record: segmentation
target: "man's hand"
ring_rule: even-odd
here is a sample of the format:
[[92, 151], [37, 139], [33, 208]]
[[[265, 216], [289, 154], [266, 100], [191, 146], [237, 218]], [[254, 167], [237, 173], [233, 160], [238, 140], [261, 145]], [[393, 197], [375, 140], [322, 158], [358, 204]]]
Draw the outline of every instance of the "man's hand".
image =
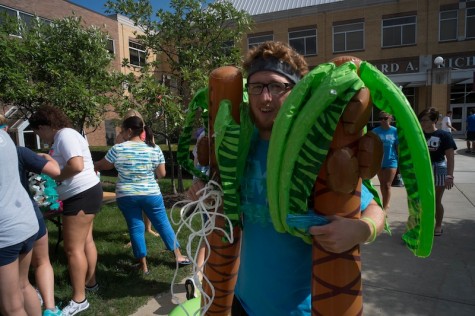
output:
[[365, 242], [371, 234], [371, 230], [368, 225], [368, 224], [363, 221], [356, 219], [351, 219], [338, 216], [329, 216], [326, 218], [331, 221], [329, 224], [320, 226], [313, 226], [309, 228], [309, 233], [313, 235], [321, 246], [326, 250], [335, 253], [341, 253], [351, 249], [356, 245]]

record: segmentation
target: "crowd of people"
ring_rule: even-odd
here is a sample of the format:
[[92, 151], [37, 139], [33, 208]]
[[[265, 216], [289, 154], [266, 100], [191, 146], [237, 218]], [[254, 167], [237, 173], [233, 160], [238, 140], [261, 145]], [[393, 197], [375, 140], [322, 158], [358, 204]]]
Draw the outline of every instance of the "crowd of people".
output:
[[[168, 249], [174, 253], [177, 265], [187, 265], [192, 262], [182, 253], [167, 214], [157, 179], [165, 177], [165, 159], [160, 147], [154, 144], [153, 134], [136, 110], [127, 114], [122, 123], [119, 138], [103, 159], [93, 163], [87, 140], [73, 128], [70, 121], [62, 111], [52, 105], [42, 105], [29, 118], [30, 128], [50, 147], [49, 154], [37, 154], [25, 148], [16, 147], [5, 130], [8, 126], [5, 119], [0, 116], [0, 163], [0, 199], [2, 206], [0, 213], [0, 315], [41, 315], [41, 308], [37, 293], [29, 281], [28, 272], [30, 265], [35, 269], [35, 282], [44, 301], [43, 315], [74, 315], [89, 308], [87, 292], [100, 290], [96, 279], [97, 251], [93, 236], [94, 217], [100, 212], [103, 194], [102, 187], [95, 172], [115, 168], [119, 172], [116, 187], [117, 205], [124, 217], [129, 231], [133, 255], [137, 261], [137, 269], [145, 274], [149, 273], [144, 232], [153, 232], [146, 220], [153, 225]], [[309, 70], [305, 59], [286, 44], [278, 42], [266, 42], [251, 50], [246, 57], [243, 66], [247, 75], [250, 115], [255, 128], [241, 183], [241, 196], [243, 232], [240, 264], [233, 306], [233, 315], [311, 315], [311, 293], [309, 274], [312, 269], [311, 246], [298, 237], [279, 233], [273, 228], [266, 194], [267, 158], [273, 124], [281, 107], [293, 88]], [[380, 126], [372, 130], [382, 140], [384, 147], [384, 159], [378, 175], [383, 201], [382, 209], [375, 201], [373, 194], [363, 188], [361, 196], [361, 220], [333, 216], [327, 225], [310, 227], [309, 232], [325, 250], [339, 253], [374, 239], [383, 229], [386, 211], [390, 208], [391, 186], [398, 167], [398, 140], [396, 127], [391, 126], [392, 116], [383, 111], [379, 114]], [[62, 202], [62, 215], [64, 246], [72, 289], [72, 298], [61, 312], [54, 301], [54, 275], [48, 255], [48, 236], [42, 214], [28, 193], [27, 172], [47, 174], [56, 181], [59, 198]], [[432, 107], [421, 112], [418, 117], [428, 144], [434, 175], [436, 198], [436, 220], [434, 236], [442, 236], [444, 208], [441, 201], [445, 190], [454, 186], [454, 152], [457, 148], [450, 132], [455, 130], [450, 122], [451, 111], [443, 121], [443, 131], [436, 128], [439, 112]], [[475, 153], [475, 109], [468, 120], [467, 147], [469, 152]], [[190, 197], [197, 198], [204, 183], [197, 179], [189, 190]], [[276, 273], [276, 267], [286, 273]]]
[[[111, 148], [106, 157], [94, 164], [87, 140], [73, 128], [69, 119], [59, 108], [46, 104], [38, 108], [29, 118], [30, 127], [49, 147], [49, 154], [36, 153], [25, 147], [15, 146], [10, 136], [6, 133], [8, 126], [5, 116], [0, 116], [0, 127], [1, 166], [6, 169], [0, 174], [0, 200], [2, 204], [0, 215], [0, 315], [74, 315], [89, 308], [87, 293], [100, 290], [96, 279], [97, 251], [93, 237], [93, 222], [96, 215], [101, 209], [103, 195], [102, 186], [96, 172], [114, 167], [119, 171], [119, 180], [116, 187], [117, 203], [125, 218], [129, 229], [133, 253], [138, 261], [137, 268], [147, 275], [146, 251], [144, 234], [146, 230], [144, 221], [149, 218], [169, 250], [174, 252], [178, 266], [190, 265], [189, 259], [181, 254], [178, 242], [167, 216], [157, 179], [165, 176], [165, 160], [160, 148], [154, 144], [151, 130], [145, 126], [140, 115], [127, 115], [123, 122], [121, 134], [122, 142]], [[55, 303], [54, 292], [54, 273], [49, 259], [48, 236], [43, 215], [30, 189], [29, 172], [48, 176], [55, 180], [55, 188], [62, 205], [62, 235], [72, 290], [72, 298], [61, 311]], [[36, 291], [29, 282], [28, 273], [30, 266], [34, 269]], [[158, 235], [151, 228], [146, 229]], [[44, 307], [42, 314], [40, 300]], [[142, 218], [142, 210], [147, 216]]]

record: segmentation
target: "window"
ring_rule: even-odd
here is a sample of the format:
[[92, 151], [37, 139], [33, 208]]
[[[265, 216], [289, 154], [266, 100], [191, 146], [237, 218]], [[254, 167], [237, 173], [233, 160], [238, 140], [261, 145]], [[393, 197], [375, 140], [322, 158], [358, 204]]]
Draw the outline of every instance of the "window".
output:
[[0, 6], [0, 24], [4, 22], [8, 17], [13, 17], [13, 18], [17, 17], [17, 11], [15, 10], [10, 9], [6, 7]]
[[468, 8], [466, 12], [466, 38], [475, 38], [475, 8]]
[[109, 38], [107, 41], [107, 46], [106, 48], [112, 56], [113, 55], [115, 54], [115, 49], [114, 40]]
[[144, 46], [136, 42], [132, 41], [129, 40], [129, 44], [130, 64], [132, 65], [141, 67], [145, 65], [146, 63], [146, 51]]
[[[31, 14], [16, 10], [5, 7], [0, 5], [0, 25], [8, 20], [6, 19], [13, 19], [17, 21], [21, 21], [28, 30], [37, 20], [39, 23], [51, 23], [51, 21]], [[13, 35], [21, 37], [21, 28], [19, 24], [17, 29], [12, 31], [11, 35]]]
[[448, 41], [457, 39], [457, 14], [457, 10], [449, 10], [445, 11], [441, 11], [439, 15], [439, 41]]
[[28, 29], [32, 26], [35, 21], [36, 18], [33, 15], [21, 12], [19, 12], [19, 16], [21, 20], [24, 24], [27, 29]]
[[268, 35], [263, 35], [249, 36], [248, 39], [248, 49], [250, 49], [255, 46], [257, 46], [267, 41], [273, 41], [273, 34], [266, 34]]
[[415, 87], [404, 87], [406, 88], [402, 88], [402, 91], [412, 108], [413, 109], [415, 109], [417, 104], [416, 105], [417, 97], [417, 91]]
[[[0, 6], [0, 24], [4, 24], [5, 23], [14, 21], [18, 19], [18, 11], [14, 10], [11, 9], [6, 7]], [[12, 27], [8, 29], [10, 35], [19, 36], [20, 36], [20, 32], [19, 27], [15, 26], [12, 26]]]
[[460, 104], [475, 103], [475, 94], [472, 90], [472, 84], [456, 84], [451, 86], [450, 103], [453, 104]]
[[108, 146], [112, 146], [115, 144], [116, 136], [117, 138], [116, 131], [116, 124], [115, 120], [105, 120], [106, 141], [106, 142]]
[[228, 40], [223, 43], [222, 50], [223, 55], [227, 56], [231, 56], [232, 53], [235, 48], [235, 45], [233, 40]]
[[360, 50], [364, 50], [364, 22], [359, 22], [357, 23], [353, 23], [341, 25], [337, 25], [333, 26], [333, 51], [334, 53]]
[[384, 19], [382, 23], [382, 46], [385, 47], [403, 46], [408, 45], [412, 45], [416, 43], [416, 16], [408, 16], [404, 17]]
[[302, 30], [294, 31], [289, 31], [289, 44], [297, 51], [304, 56], [315, 55], [317, 54], [317, 31], [316, 27], [311, 29]]

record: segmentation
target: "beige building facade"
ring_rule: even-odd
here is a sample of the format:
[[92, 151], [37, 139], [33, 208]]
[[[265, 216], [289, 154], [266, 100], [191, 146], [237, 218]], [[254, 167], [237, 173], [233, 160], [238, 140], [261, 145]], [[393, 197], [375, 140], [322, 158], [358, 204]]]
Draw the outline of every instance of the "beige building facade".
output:
[[474, 77], [475, 67], [475, 0], [363, 0], [325, 1], [311, 0], [306, 2], [296, 1], [273, 1], [231, 0], [236, 8], [245, 10], [253, 16], [254, 24], [253, 29], [242, 42], [243, 51], [266, 40], [282, 41], [290, 44], [305, 56], [309, 65], [314, 66], [329, 61], [337, 56], [350, 55], [371, 62], [403, 90], [416, 113], [429, 106], [435, 106], [443, 115], [448, 109], [453, 111], [453, 125], [460, 131], [465, 131], [465, 120], [470, 108], [475, 107]]

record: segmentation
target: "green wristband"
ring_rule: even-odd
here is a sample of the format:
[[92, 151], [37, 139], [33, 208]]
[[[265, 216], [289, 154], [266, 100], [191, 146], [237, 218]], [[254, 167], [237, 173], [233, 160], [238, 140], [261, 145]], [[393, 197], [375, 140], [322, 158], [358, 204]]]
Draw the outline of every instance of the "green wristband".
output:
[[376, 224], [373, 219], [372, 219], [368, 217], [362, 217], [361, 220], [364, 221], [370, 225], [372, 229], [371, 235], [365, 243], [366, 244], [368, 244], [374, 242], [377, 236], [377, 229]]

